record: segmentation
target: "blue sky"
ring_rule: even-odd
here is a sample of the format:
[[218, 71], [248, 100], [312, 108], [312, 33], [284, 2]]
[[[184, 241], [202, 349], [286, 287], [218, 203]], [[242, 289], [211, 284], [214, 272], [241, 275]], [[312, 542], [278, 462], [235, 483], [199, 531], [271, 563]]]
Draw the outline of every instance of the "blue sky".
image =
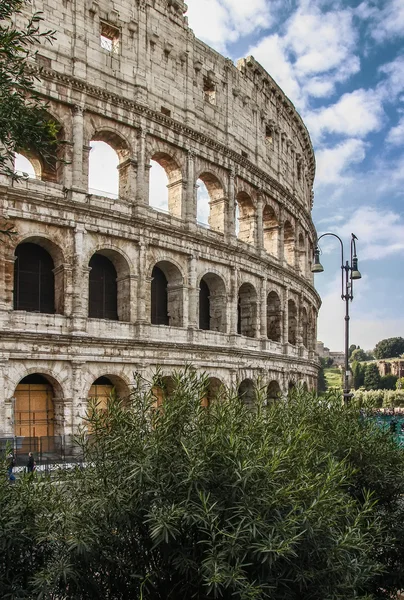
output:
[[[351, 342], [370, 350], [381, 338], [404, 335], [404, 149], [404, 0], [187, 0], [189, 24], [198, 37], [234, 61], [243, 56], [253, 55], [274, 78], [298, 109], [309, 129], [316, 152], [317, 170], [313, 218], [319, 234], [329, 230], [339, 234], [347, 245], [352, 231], [359, 237], [357, 249], [363, 278], [355, 285], [355, 298], [351, 306]], [[319, 321], [318, 338], [333, 350], [343, 350], [343, 320], [344, 304], [340, 298], [340, 256], [338, 246], [328, 242], [322, 246], [325, 272], [316, 276], [316, 286], [323, 300]]]

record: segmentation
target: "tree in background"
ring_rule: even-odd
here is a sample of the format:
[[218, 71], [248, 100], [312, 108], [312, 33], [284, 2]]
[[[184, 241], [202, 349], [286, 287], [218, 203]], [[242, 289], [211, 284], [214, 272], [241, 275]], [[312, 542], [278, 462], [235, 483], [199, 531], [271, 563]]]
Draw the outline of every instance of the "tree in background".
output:
[[361, 347], [354, 345], [356, 344], [352, 344], [349, 346], [349, 350], [348, 355], [350, 359], [352, 355], [352, 353], [353, 351], [360, 348]]
[[354, 361], [362, 362], [366, 361], [371, 360], [372, 356], [359, 347], [352, 352], [351, 356], [351, 360]]
[[390, 435], [361, 417], [354, 403], [344, 407], [339, 395], [329, 395], [321, 402], [311, 394], [298, 393], [266, 407], [258, 389], [254, 411], [246, 407], [236, 396], [228, 393], [205, 409], [200, 400], [206, 397], [207, 380], [189, 371], [175, 375], [173, 388], [161, 409], [156, 408], [154, 394], [139, 381], [127, 404], [112, 399], [102, 413], [93, 408], [89, 416], [92, 436], [81, 440], [86, 457], [86, 469], [54, 474], [53, 484], [36, 485], [27, 477], [14, 487], [0, 480], [0, 587], [4, 598], [65, 598], [71, 600], [142, 598], [146, 600], [181, 600], [194, 597], [200, 600], [294, 600], [301, 599], [378, 600], [390, 598], [404, 585], [404, 508], [400, 498], [404, 492], [404, 453], [392, 440]]
[[322, 393], [326, 391], [328, 386], [327, 383], [325, 376], [325, 367], [328, 366], [326, 361], [330, 359], [320, 358], [320, 368], [318, 374], [318, 381], [317, 386], [318, 392]]
[[381, 341], [377, 344], [374, 350], [374, 355], [376, 359], [381, 360], [379, 359], [395, 358], [400, 357], [404, 352], [404, 338], [400, 337], [393, 338], [388, 338]]
[[366, 365], [364, 376], [364, 386], [366, 390], [375, 390], [380, 389], [380, 385], [381, 377], [376, 363], [370, 363]]
[[398, 377], [394, 375], [390, 374], [387, 375], [383, 376], [382, 376], [380, 380], [380, 384], [379, 389], [386, 390], [395, 390], [397, 385]]
[[57, 139], [57, 127], [46, 112], [47, 104], [35, 89], [35, 81], [39, 79], [39, 73], [34, 74], [30, 61], [35, 58], [37, 51], [34, 46], [43, 42], [51, 42], [55, 38], [51, 30], [39, 31], [42, 18], [41, 13], [35, 13], [28, 21], [24, 29], [17, 28], [12, 19], [21, 14], [25, 5], [31, 5], [27, 0], [0, 0], [0, 160], [0, 173], [15, 177], [14, 168], [14, 154], [24, 150], [34, 150], [46, 161], [55, 158]]
[[358, 361], [353, 361], [351, 365], [353, 380], [353, 386], [356, 390], [363, 386], [364, 385], [364, 381], [365, 371], [366, 365], [365, 365]]

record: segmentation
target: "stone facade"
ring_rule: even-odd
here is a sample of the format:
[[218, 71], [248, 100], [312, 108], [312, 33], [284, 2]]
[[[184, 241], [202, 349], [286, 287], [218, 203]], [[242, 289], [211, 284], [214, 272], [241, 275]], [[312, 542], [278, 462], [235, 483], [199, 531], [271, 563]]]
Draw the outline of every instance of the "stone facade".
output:
[[[235, 65], [195, 38], [184, 16], [186, 5], [180, 0], [32, 0], [33, 10], [43, 10], [46, 26], [57, 31], [54, 45], [40, 47], [33, 69], [42, 68], [39, 88], [49, 103], [49, 113], [60, 126], [60, 163], [46, 166], [39, 157], [26, 153], [37, 171], [37, 179], [14, 182], [4, 176], [0, 181], [1, 216], [15, 224], [18, 235], [0, 248], [0, 375], [0, 432], [14, 435], [14, 398], [17, 385], [30, 374], [42, 375], [53, 388], [55, 433], [72, 433], [82, 419], [92, 384], [104, 376], [125, 395], [136, 371], [149, 378], [159, 364], [165, 376], [189, 363], [227, 386], [259, 379], [271, 389], [286, 391], [292, 384], [303, 383], [314, 389], [317, 380], [316, 327], [320, 299], [314, 288], [310, 268], [316, 234], [311, 217], [315, 161], [309, 135], [298, 113], [273, 80], [251, 56]], [[14, 273], [17, 247], [26, 243], [39, 245], [52, 257], [54, 268], [55, 314], [15, 310]], [[96, 254], [107, 257], [117, 272], [117, 320], [88, 318], [90, 260]], [[88, 178], [90, 141], [106, 141], [119, 154], [119, 198], [88, 193]], [[169, 215], [150, 208], [148, 188], [151, 158], [165, 168], [169, 182]], [[153, 325], [150, 318], [152, 273], [156, 264], [166, 277], [169, 325]], [[197, 225], [197, 179], [204, 181], [210, 197], [209, 229]], [[199, 329], [199, 297], [202, 277], [210, 292], [210, 330]], [[236, 234], [236, 206], [240, 225]]]

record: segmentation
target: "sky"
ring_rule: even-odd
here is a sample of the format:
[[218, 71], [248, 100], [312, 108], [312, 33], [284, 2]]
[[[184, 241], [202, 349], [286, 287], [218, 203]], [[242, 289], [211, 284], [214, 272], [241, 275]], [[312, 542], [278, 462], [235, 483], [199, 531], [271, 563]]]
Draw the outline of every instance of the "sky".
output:
[[[306, 123], [315, 149], [317, 165], [313, 219], [319, 235], [329, 231], [342, 237], [347, 255], [352, 231], [358, 237], [357, 248], [362, 279], [355, 283], [354, 299], [351, 305], [351, 343], [371, 350], [380, 339], [404, 335], [404, 140], [404, 0], [187, 0], [189, 24], [196, 36], [235, 62], [238, 58], [253, 55], [276, 81], [293, 103]], [[315, 276], [315, 285], [322, 298], [317, 338], [333, 351], [344, 350], [344, 303], [340, 298], [341, 256], [338, 241], [327, 238], [321, 245], [324, 273]]]

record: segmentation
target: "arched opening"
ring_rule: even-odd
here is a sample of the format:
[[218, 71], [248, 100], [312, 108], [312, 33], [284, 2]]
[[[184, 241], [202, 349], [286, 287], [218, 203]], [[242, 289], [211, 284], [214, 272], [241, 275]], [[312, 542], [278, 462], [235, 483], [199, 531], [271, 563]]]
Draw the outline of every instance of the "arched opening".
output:
[[279, 226], [275, 213], [272, 207], [268, 205], [266, 205], [263, 211], [263, 240], [265, 251], [275, 257], [279, 256], [278, 255], [278, 248]]
[[167, 261], [161, 261], [154, 266], [152, 271], [151, 294], [151, 323], [154, 325], [166, 325], [177, 327], [183, 327], [183, 278], [178, 268]]
[[205, 394], [201, 401], [202, 406], [207, 407], [211, 405], [213, 401], [214, 402], [220, 399], [224, 391], [223, 383], [217, 378], [211, 377], [213, 378], [209, 378], [208, 386]]
[[47, 378], [40, 374], [32, 374], [22, 379], [16, 388], [14, 395], [15, 399], [14, 418], [14, 432], [17, 437], [34, 438], [53, 437], [55, 427], [54, 392], [53, 387], [50, 383]]
[[281, 389], [279, 384], [278, 381], [274, 380], [269, 383], [269, 384], [267, 388], [267, 402], [270, 403], [279, 399], [281, 394]]
[[235, 212], [238, 213], [238, 238], [242, 241], [249, 244], [254, 245], [256, 237], [256, 226], [255, 209], [252, 200], [248, 194], [244, 192], [239, 192], [236, 197], [236, 204], [239, 210]]
[[277, 342], [281, 342], [282, 328], [282, 318], [281, 303], [279, 297], [277, 293], [271, 290], [267, 297], [267, 337], [271, 340]]
[[208, 273], [203, 276], [200, 283], [199, 306], [199, 328], [205, 330], [216, 331], [226, 333], [226, 296], [224, 282], [218, 275], [212, 273]]
[[162, 376], [156, 381], [152, 388], [152, 393], [156, 400], [155, 404], [156, 408], [162, 406], [166, 398], [170, 396], [174, 392], [175, 386], [174, 379], [170, 376]]
[[292, 225], [289, 221], [285, 221], [284, 226], [284, 254], [286, 262], [293, 267], [295, 264], [295, 242], [294, 229]]
[[293, 345], [296, 345], [297, 341], [297, 310], [295, 302], [293, 300], [289, 300], [288, 303], [288, 342]]
[[93, 140], [90, 142], [89, 167], [89, 180], [88, 178], [89, 193], [99, 196], [104, 196], [116, 200], [119, 196], [119, 173], [118, 169], [119, 163], [119, 157], [116, 151], [110, 145], [103, 141], [97, 141]]
[[118, 320], [118, 302], [117, 273], [115, 267], [109, 258], [96, 252], [92, 257], [89, 263], [90, 270], [89, 281], [89, 294], [88, 313], [90, 318], [114, 320]]
[[238, 390], [238, 396], [241, 401], [249, 408], [253, 408], [254, 406], [256, 393], [255, 395], [255, 387], [253, 381], [250, 379], [245, 379], [240, 383]]
[[155, 152], [150, 161], [150, 169], [148, 170], [149, 184], [149, 205], [154, 208], [163, 212], [167, 212], [173, 216], [178, 218], [182, 218], [182, 205], [183, 177], [181, 169], [177, 163], [170, 155], [163, 152]]
[[15, 250], [14, 279], [14, 310], [21, 310], [32, 312], [51, 314], [55, 314], [55, 288], [54, 265], [52, 257], [46, 250], [37, 244], [28, 242], [20, 244]]
[[107, 408], [108, 400], [113, 392], [114, 386], [111, 380], [107, 376], [103, 376], [95, 380], [91, 386], [88, 395], [88, 399], [94, 401], [96, 404], [97, 410], [101, 411], [105, 411]]
[[197, 221], [202, 225], [206, 226], [206, 222], [212, 230], [224, 233], [225, 229], [227, 202], [223, 186], [217, 177], [211, 173], [204, 172], [199, 175], [197, 182]]
[[302, 385], [302, 389], [306, 394], [309, 391], [308, 386], [306, 382], [307, 381], [303, 381]]
[[203, 278], [200, 283], [199, 300], [199, 328], [203, 330], [210, 330], [210, 313], [211, 309], [210, 298], [210, 292], [209, 287]]
[[304, 237], [302, 233], [300, 233], [299, 236], [298, 240], [299, 258], [299, 269], [302, 275], [305, 276], [306, 274], [306, 246]]
[[292, 380], [290, 380], [288, 386], [288, 395], [293, 395], [294, 392], [296, 388], [296, 385], [294, 381]]
[[309, 329], [308, 314], [306, 308], [303, 307], [302, 311], [301, 312], [301, 316], [302, 338], [302, 342], [304, 346], [308, 349], [309, 347]]
[[256, 337], [257, 331], [257, 294], [255, 289], [251, 283], [243, 283], [239, 290], [238, 299], [238, 325], [237, 330], [238, 334], [249, 337]]
[[22, 154], [16, 153], [15, 156], [14, 166], [14, 170], [16, 174], [25, 178], [34, 179], [41, 179], [42, 170], [39, 160], [32, 158], [30, 160]]

